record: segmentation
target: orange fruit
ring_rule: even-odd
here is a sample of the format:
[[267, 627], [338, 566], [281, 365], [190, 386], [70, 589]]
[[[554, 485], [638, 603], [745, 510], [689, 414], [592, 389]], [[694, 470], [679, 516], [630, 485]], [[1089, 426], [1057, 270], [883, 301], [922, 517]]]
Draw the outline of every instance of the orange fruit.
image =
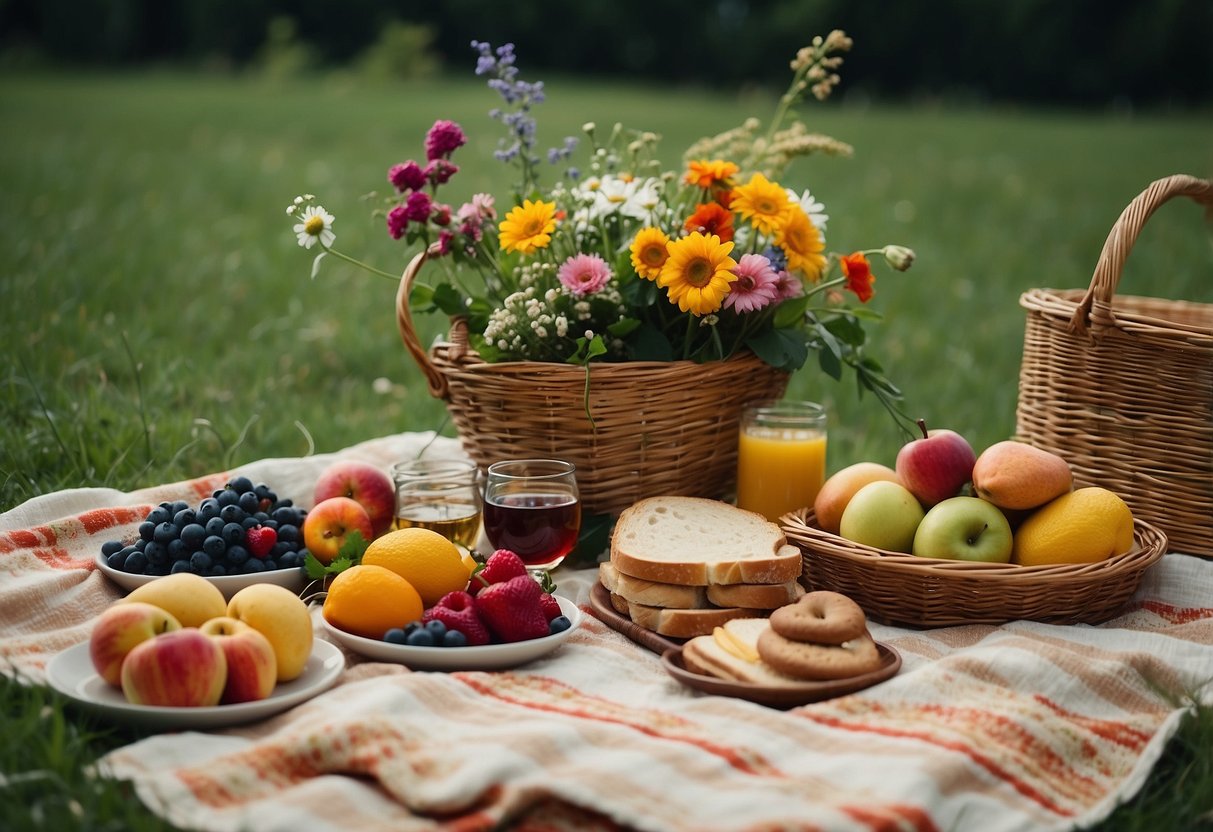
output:
[[1118, 495], [1102, 487], [1085, 487], [1060, 496], [1035, 511], [1022, 522], [1014, 536], [1012, 560], [1023, 565], [1095, 563], [1129, 551], [1133, 545], [1133, 517], [1130, 509]]
[[410, 583], [392, 571], [380, 566], [370, 565], [355, 565], [337, 574], [330, 585], [322, 609], [322, 614], [328, 623], [346, 632], [372, 639], [381, 639], [386, 631], [420, 619], [424, 610], [420, 596]]
[[361, 564], [383, 567], [405, 579], [416, 589], [426, 608], [431, 607], [447, 593], [465, 589], [471, 572], [457, 546], [437, 532], [423, 528], [413, 527], [390, 532], [373, 541], [362, 556]]

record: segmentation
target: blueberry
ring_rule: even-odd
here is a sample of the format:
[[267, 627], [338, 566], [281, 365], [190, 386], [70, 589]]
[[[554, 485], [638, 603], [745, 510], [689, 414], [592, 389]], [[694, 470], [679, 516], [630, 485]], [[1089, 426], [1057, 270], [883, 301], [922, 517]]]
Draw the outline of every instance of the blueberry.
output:
[[551, 634], [559, 633], [569, 629], [572, 625], [571, 621], [567, 616], [561, 615], [552, 619], [549, 623], [549, 630]]
[[276, 557], [280, 569], [295, 568], [301, 566], [302, 562], [297, 553], [293, 552], [288, 552]]
[[183, 500], [177, 500], [179, 501], [174, 501], [169, 509], [171, 516], [181, 511], [190, 508], [189, 503]]
[[145, 548], [144, 553], [149, 562], [152, 566], [159, 566], [168, 564], [170, 560], [166, 545], [156, 542], [150, 542]]
[[174, 561], [170, 569], [170, 574], [176, 574], [182, 572], [190, 572], [190, 563], [188, 559], [183, 559], [181, 560]]
[[197, 510], [200, 513], [205, 512], [217, 514], [221, 507], [219, 504], [217, 499], [212, 496], [201, 501]]
[[294, 509], [289, 507], [276, 507], [271, 514], [271, 518], [278, 522], [280, 525], [285, 524], [293, 524], [296, 519], [296, 513]]
[[221, 536], [227, 545], [234, 545], [243, 543], [245, 538], [245, 529], [238, 523], [230, 522], [225, 524], [222, 530]]
[[293, 506], [293, 502], [290, 498], [277, 501], [276, 506], [284, 508], [288, 508]]
[[218, 536], [208, 536], [204, 541], [201, 551], [212, 558], [220, 558], [227, 549], [227, 544], [223, 538]]
[[169, 521], [173, 514], [163, 505], [154, 509], [145, 517], [145, 522], [150, 522], [154, 526], [160, 523]]
[[142, 552], [150, 541], [142, 538], [136, 540], [133, 546], [135, 550]]
[[301, 565], [311, 553], [307, 548], [301, 548], [296, 551], [300, 561]]
[[246, 491], [240, 495], [238, 502], [239, 507], [249, 514], [259, 511], [260, 500], [254, 492], [250, 491]]
[[297, 542], [301, 539], [301, 535], [299, 527], [290, 523], [281, 523], [276, 530], [277, 532], [277, 540], [281, 542]]
[[279, 567], [277, 561], [272, 558], [268, 557], [262, 560], [263, 565], [266, 571], [276, 571]]
[[180, 541], [192, 551], [201, 548], [203, 542], [207, 536], [207, 532], [205, 528], [197, 523], [189, 523], [182, 528], [180, 532]]
[[152, 540], [154, 536], [154, 532], [158, 524], [150, 520], [147, 520], [140, 524], [138, 531], [140, 538], [144, 540]]
[[436, 619], [426, 622], [425, 627], [434, 637], [436, 641], [441, 639], [447, 631], [445, 623]]
[[212, 577], [221, 577], [227, 574], [226, 568], [221, 564], [213, 564], [208, 574]]
[[107, 541], [101, 545], [101, 554], [107, 557], [121, 550], [125, 545], [120, 541]]
[[467, 646], [467, 638], [461, 631], [455, 630], [447, 630], [442, 639], [442, 646], [447, 647], [462, 647]]
[[176, 513], [173, 518], [172, 523], [179, 529], [191, 523], [195, 522], [197, 516], [195, 510], [187, 508]]
[[432, 632], [424, 628], [420, 628], [408, 634], [406, 638], [406, 643], [411, 646], [425, 646], [430, 647], [435, 646], [435, 638]]
[[246, 530], [261, 525], [256, 518], [252, 516], [246, 516], [241, 523], [242, 528]]
[[228, 483], [228, 488], [238, 494], [253, 491], [254, 485], [250, 478], [246, 476], [237, 476]]
[[142, 552], [136, 551], [127, 556], [123, 566], [124, 571], [141, 575], [148, 565], [148, 557]]
[[209, 572], [213, 564], [211, 556], [204, 551], [193, 552], [189, 560], [190, 570], [200, 574], [205, 574]]
[[170, 540], [177, 538], [179, 535], [179, 529], [171, 522], [165, 522], [157, 525], [154, 530], [153, 536], [153, 540], [160, 543], [166, 543]]
[[221, 509], [228, 506], [237, 504], [239, 499], [239, 493], [229, 488], [221, 491], [217, 495], [216, 500]]
[[[261, 511], [257, 511], [252, 514], [261, 524], [266, 524], [271, 521], [270, 515], [265, 512]], [[277, 525], [275, 522], [275, 527]]]
[[406, 643], [406, 635], [404, 630], [400, 628], [393, 628], [386, 631], [383, 637], [383, 641], [394, 644], [402, 645]]
[[123, 570], [125, 561], [127, 557], [125, 550], [120, 550], [110, 554], [106, 558], [106, 563], [110, 568], [118, 570]]
[[219, 517], [214, 517], [207, 521], [205, 528], [207, 535], [221, 535], [223, 527], [227, 524]]
[[[191, 550], [182, 540], [178, 539], [169, 542], [166, 547], [169, 558], [173, 560], [177, 560], [188, 559]], [[201, 540], [198, 547], [201, 548]]]
[[225, 505], [221, 510], [219, 515], [225, 523], [232, 522], [240, 522], [244, 520], [247, 515], [245, 511], [237, 505]]
[[170, 567], [167, 562], [162, 565], [149, 565], [144, 574], [158, 577], [161, 576], [168, 575], [170, 571]]
[[405, 625], [405, 629], [406, 635], [420, 629], [424, 626], [423, 622], [419, 621], [412, 621]]
[[294, 549], [291, 543], [276, 542], [270, 550], [269, 556], [278, 559], [289, 553], [294, 554]]
[[259, 573], [264, 571], [265, 569], [263, 562], [255, 558], [248, 558], [241, 567], [241, 572], [246, 574]]
[[137, 551], [141, 551], [136, 546], [132, 545], [128, 545], [123, 548], [120, 552], [124, 558]]
[[228, 563], [234, 566], [238, 566], [243, 564], [250, 559], [250, 552], [243, 545], [234, 545], [227, 548], [227, 559]]

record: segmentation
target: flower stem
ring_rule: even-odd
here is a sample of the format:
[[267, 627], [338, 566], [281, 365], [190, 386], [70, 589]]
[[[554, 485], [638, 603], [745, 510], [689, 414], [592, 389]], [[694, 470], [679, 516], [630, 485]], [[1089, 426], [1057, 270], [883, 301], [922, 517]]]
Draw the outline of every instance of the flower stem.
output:
[[396, 282], [401, 280], [400, 275], [395, 275], [388, 273], [341, 252], [333, 248], [325, 246], [321, 243], [326, 252], [335, 256], [374, 274], [378, 275]]

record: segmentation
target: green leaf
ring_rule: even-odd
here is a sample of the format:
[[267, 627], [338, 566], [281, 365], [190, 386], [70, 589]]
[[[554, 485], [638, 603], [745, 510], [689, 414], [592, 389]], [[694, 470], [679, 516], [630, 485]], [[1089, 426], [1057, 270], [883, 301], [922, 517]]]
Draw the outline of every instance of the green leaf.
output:
[[785, 301], [776, 308], [774, 318], [774, 327], [779, 328], [790, 327], [800, 323], [804, 319], [804, 315], [810, 301], [810, 297], [803, 295]]
[[673, 347], [668, 339], [662, 332], [651, 324], [645, 322], [633, 332], [629, 341], [632, 360], [641, 361], [671, 361], [674, 357]]
[[860, 346], [865, 343], [866, 334], [861, 324], [853, 318], [846, 316], [841, 316], [830, 320], [824, 324], [827, 330], [844, 342], [853, 346]]
[[328, 573], [327, 565], [322, 564], [309, 550], [304, 561], [304, 565], [306, 573], [309, 579], [314, 580], [323, 579]]
[[829, 350], [818, 350], [819, 365], [825, 374], [837, 381], [841, 379], [842, 369], [842, 364], [837, 354]]
[[748, 338], [745, 343], [760, 359], [773, 367], [791, 372], [800, 368], [808, 358], [808, 346], [800, 332], [792, 327], [783, 329], [773, 329]]
[[[412, 288], [410, 295], [410, 305], [419, 310], [426, 311], [431, 311], [433, 302], [434, 288], [424, 284], [415, 283]], [[423, 307], [429, 307], [429, 309], [423, 309]]]
[[360, 531], [354, 530], [346, 535], [338, 552], [337, 559], [346, 559], [355, 564], [359, 563], [363, 554], [370, 545], [370, 541], [364, 539]]
[[585, 568], [597, 565], [599, 555], [607, 551], [614, 520], [609, 513], [583, 516], [577, 545], [566, 559], [566, 563], [573, 568]]
[[456, 315], [465, 313], [465, 305], [463, 297], [452, 285], [443, 283], [435, 287], [432, 300], [435, 306], [447, 315]]
[[607, 327], [608, 332], [612, 335], [619, 338], [623, 338], [632, 332], [641, 325], [641, 320], [634, 318], [624, 318], [612, 324]]

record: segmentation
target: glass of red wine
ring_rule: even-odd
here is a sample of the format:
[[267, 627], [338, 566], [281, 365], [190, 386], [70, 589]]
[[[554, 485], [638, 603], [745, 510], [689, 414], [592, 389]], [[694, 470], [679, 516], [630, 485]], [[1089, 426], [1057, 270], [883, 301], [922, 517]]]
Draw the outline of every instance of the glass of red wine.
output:
[[483, 507], [484, 532], [493, 547], [514, 550], [530, 570], [549, 570], [559, 565], [576, 544], [580, 530], [581, 508], [573, 463], [554, 459], [525, 459], [495, 462], [487, 468]]

